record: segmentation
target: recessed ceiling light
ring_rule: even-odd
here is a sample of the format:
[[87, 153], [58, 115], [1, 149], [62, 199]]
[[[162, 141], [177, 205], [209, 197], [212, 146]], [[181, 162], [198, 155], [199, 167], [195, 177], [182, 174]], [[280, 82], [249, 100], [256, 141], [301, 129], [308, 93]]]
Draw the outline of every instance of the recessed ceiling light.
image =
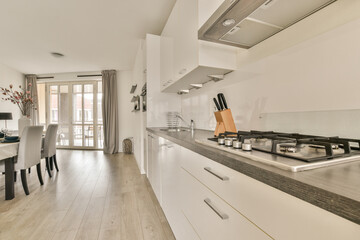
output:
[[235, 20], [233, 19], [227, 19], [223, 21], [222, 25], [226, 27], [231, 25], [235, 24]]
[[56, 52], [51, 52], [51, 55], [58, 58], [63, 57], [64, 57], [64, 55], [60, 53]]

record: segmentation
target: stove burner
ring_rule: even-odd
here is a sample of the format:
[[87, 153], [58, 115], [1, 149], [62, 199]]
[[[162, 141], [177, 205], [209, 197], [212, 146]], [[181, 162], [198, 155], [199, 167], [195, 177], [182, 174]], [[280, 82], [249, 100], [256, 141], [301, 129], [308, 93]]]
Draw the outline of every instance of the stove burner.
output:
[[233, 139], [232, 138], [229, 138], [225, 139], [225, 146], [228, 147], [232, 147], [233, 143]]
[[[325, 149], [325, 147], [323, 146], [313, 145], [309, 145], [310, 148], [317, 149]], [[337, 144], [335, 144], [330, 147], [334, 150], [340, 149], [339, 145]]]
[[280, 149], [281, 152], [296, 153], [296, 147], [295, 145], [285, 144], [281, 144], [279, 145]]
[[231, 132], [220, 133], [219, 136], [214, 138], [209, 138], [209, 140], [215, 141], [222, 145], [225, 145], [225, 140], [230, 139], [227, 144], [230, 148], [230, 142], [240, 142], [235, 147], [231, 144], [233, 148], [238, 148], [241, 144], [243, 150], [250, 150], [252, 149], [277, 155], [307, 162], [311, 162], [323, 160], [329, 160], [335, 158], [351, 156], [356, 155], [360, 155], [360, 139], [351, 139], [335, 137], [328, 137], [309, 135], [294, 133], [284, 133], [269, 131], [266, 132], [262, 131], [238, 131], [237, 133]]

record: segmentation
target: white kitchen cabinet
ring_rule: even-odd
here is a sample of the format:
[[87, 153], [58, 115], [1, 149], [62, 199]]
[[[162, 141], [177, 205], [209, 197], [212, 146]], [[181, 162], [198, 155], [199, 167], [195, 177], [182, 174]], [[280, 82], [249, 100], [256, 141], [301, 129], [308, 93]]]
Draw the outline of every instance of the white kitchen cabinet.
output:
[[198, 54], [197, 37], [197, 26], [193, 24], [197, 22], [197, 1], [189, 0], [180, 0], [176, 2], [162, 33], [161, 48], [161, 87], [164, 88], [170, 85], [190, 71], [192, 71], [197, 65]]
[[[171, 111], [176, 112], [181, 112], [181, 98], [179, 95], [175, 94], [162, 93], [160, 90], [161, 82], [160, 84], [161, 74], [164, 74], [164, 71], [160, 72], [161, 59], [160, 54], [165, 54], [160, 49], [162, 41], [164, 44], [165, 38], [156, 35], [146, 34], [146, 65], [147, 71], [146, 75], [147, 79], [147, 102], [146, 123], [147, 127], [163, 127], [167, 125], [167, 112]], [[170, 63], [168, 67], [163, 68], [170, 71], [172, 66]], [[171, 41], [167, 41], [167, 43], [172, 44]]]
[[240, 239], [263, 240], [267, 240], [271, 239], [269, 236], [239, 213], [236, 211], [229, 205], [213, 193], [196, 179], [183, 169], [181, 173], [182, 189], [182, 208], [186, 216], [194, 227], [201, 239], [212, 240], [236, 240]]
[[147, 135], [147, 155], [146, 159], [147, 161], [145, 170], [146, 172], [147, 177], [150, 183], [150, 179], [153, 173], [152, 172], [152, 160], [153, 162], [152, 153], [153, 149], [152, 148], [152, 141], [153, 135], [149, 133]]
[[198, 66], [198, 58], [199, 54], [198, 45], [198, 29], [197, 25], [198, 17], [198, 7], [197, 0], [177, 0], [178, 14], [177, 12], [178, 20], [176, 23], [176, 29], [174, 39], [174, 57], [173, 67], [175, 79], [179, 79], [186, 75]]
[[147, 162], [148, 160], [147, 167], [148, 167], [147, 172], [147, 177], [159, 202], [161, 205], [161, 168], [159, 154], [159, 137], [155, 135], [151, 134], [148, 134], [148, 153]]
[[161, 160], [161, 168], [162, 204], [162, 208], [169, 223], [175, 236], [179, 240], [197, 240], [199, 239], [193, 228], [185, 217], [181, 210], [180, 203], [181, 205], [181, 193], [179, 190], [181, 185], [180, 178], [181, 169], [180, 164], [180, 158], [181, 148], [180, 146], [162, 138], [160, 138], [160, 149], [159, 156]]
[[160, 74], [160, 88], [162, 89], [168, 86], [174, 81], [173, 60], [173, 38], [169, 37], [162, 36], [160, 42], [160, 67], [161, 65]]
[[[177, 0], [161, 35], [162, 39], [161, 44], [161, 90], [165, 92], [177, 92], [182, 89], [188, 89], [192, 83], [204, 83], [210, 79], [207, 75], [219, 75], [227, 73], [237, 68], [237, 58], [238, 48], [219, 44], [202, 41], [198, 40], [199, 14], [199, 9], [198, 0]], [[200, 14], [203, 16], [207, 14]]]
[[235, 209], [249, 220], [255, 224], [265, 232], [275, 239], [300, 239], [347, 239], [351, 240], [359, 239], [360, 233], [360, 226], [356, 224], [297, 198], [283, 192], [258, 181], [187, 149], [182, 149], [181, 166], [205, 186]]
[[148, 170], [147, 174], [149, 181], [162, 208], [175, 236], [179, 240], [199, 240], [198, 236], [182, 212], [180, 206], [181, 197], [179, 189], [180, 187], [180, 159], [181, 147], [165, 139], [149, 133], [148, 136]]
[[[296, 240], [305, 239], [330, 239], [357, 240], [360, 235], [360, 226], [347, 220], [256, 180], [205, 157], [162, 138], [149, 133], [148, 149], [148, 177], [152, 187], [164, 211], [166, 217], [177, 239], [183, 240], [194, 239], [249, 239], [253, 240], [262, 239]], [[228, 217], [222, 219], [223, 213]]]

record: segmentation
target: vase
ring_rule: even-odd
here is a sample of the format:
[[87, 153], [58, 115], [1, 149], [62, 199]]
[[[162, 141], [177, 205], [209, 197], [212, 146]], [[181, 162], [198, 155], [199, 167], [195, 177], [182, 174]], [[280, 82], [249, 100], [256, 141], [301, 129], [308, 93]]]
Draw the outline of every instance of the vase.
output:
[[18, 133], [20, 138], [21, 136], [23, 131], [25, 127], [30, 126], [31, 124], [31, 119], [26, 116], [22, 116], [19, 120], [18, 118]]

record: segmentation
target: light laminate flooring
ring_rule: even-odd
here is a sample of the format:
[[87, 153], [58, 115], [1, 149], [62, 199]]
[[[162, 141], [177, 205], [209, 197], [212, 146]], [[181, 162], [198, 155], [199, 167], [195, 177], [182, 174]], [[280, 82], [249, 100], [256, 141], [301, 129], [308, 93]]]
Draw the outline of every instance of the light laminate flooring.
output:
[[40, 186], [37, 176], [36, 167], [32, 168], [31, 174], [27, 174], [30, 195], [26, 196], [23, 191], [19, 172], [15, 188], [16, 198], [5, 202], [4, 175], [0, 175], [0, 240], [7, 240], [24, 239], [28, 240], [91, 239], [107, 239], [146, 240], [150, 239], [159, 240], [170, 240], [175, 238], [158, 202], [145, 175], [141, 175], [133, 155], [128, 155], [121, 153], [110, 155], [105, 155], [101, 151], [57, 150], [57, 159], [60, 171], [53, 171], [53, 177], [50, 179], [45, 171], [45, 163], [42, 159], [42, 166], [44, 185]]

